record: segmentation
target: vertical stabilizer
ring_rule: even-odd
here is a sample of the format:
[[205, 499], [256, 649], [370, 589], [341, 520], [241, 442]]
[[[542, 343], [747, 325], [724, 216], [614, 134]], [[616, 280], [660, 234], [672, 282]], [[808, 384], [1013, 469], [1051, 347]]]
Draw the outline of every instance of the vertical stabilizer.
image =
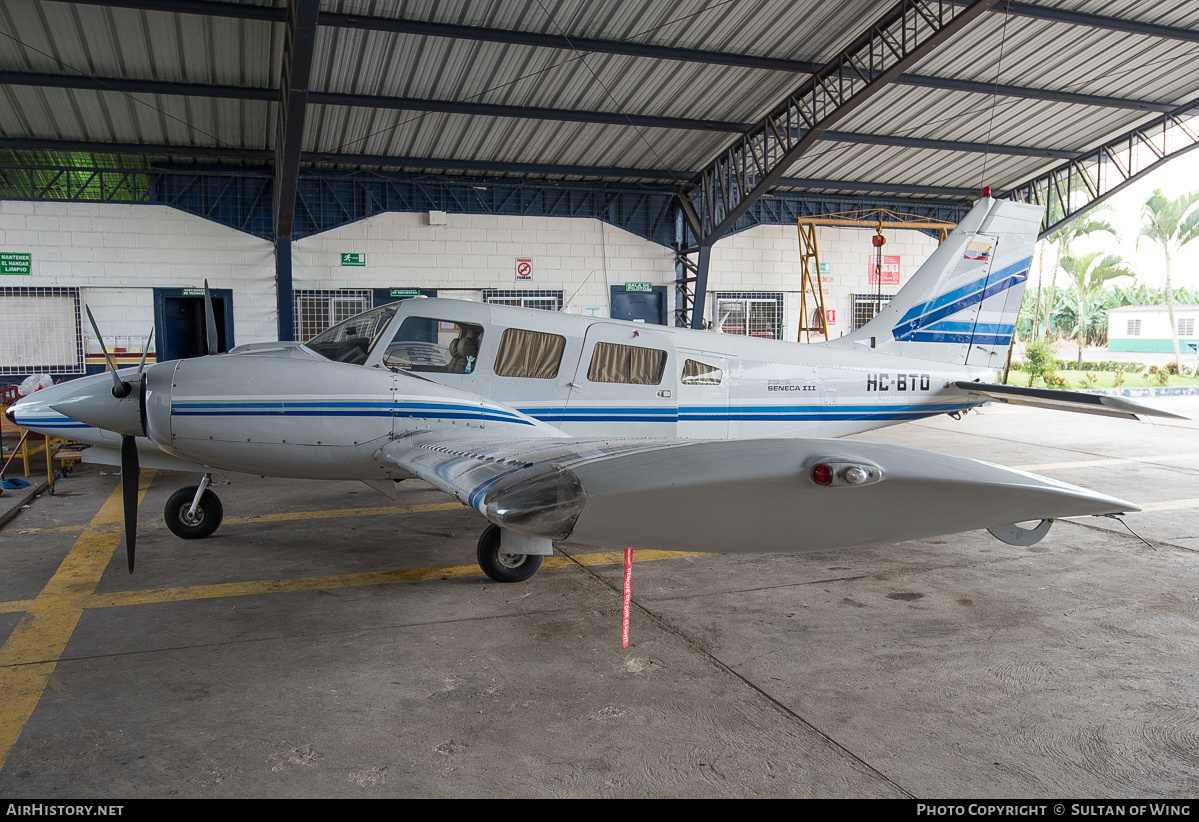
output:
[[867, 346], [889, 353], [923, 359], [995, 368], [1002, 367], [1012, 340], [1042, 216], [1041, 207], [983, 197], [885, 308], [871, 322], [829, 345]]

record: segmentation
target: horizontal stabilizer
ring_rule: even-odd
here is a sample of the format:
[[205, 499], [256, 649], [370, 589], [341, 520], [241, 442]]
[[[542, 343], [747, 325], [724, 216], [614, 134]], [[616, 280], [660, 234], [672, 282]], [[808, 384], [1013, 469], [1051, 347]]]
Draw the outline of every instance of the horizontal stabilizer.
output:
[[970, 459], [891, 445], [841, 440], [766, 439], [735, 441], [544, 439], [540, 441], [456, 439], [430, 433], [386, 445], [386, 457], [474, 507], [499, 526], [526, 535], [579, 545], [722, 552], [808, 551], [909, 540], [1042, 519], [1140, 510], [1130, 503], [1036, 475]]
[[984, 396], [993, 401], [1011, 404], [1133, 419], [1138, 419], [1138, 415], [1152, 416], [1177, 419], [1187, 419], [1186, 417], [1163, 411], [1123, 398], [1083, 392], [1021, 387], [977, 382], [959, 381], [952, 384], [957, 388]]

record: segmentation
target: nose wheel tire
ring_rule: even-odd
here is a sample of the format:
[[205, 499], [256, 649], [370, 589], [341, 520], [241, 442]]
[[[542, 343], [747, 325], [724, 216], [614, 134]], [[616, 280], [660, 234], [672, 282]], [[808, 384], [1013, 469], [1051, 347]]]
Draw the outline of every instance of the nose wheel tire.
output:
[[184, 539], [196, 539], [206, 537], [214, 533], [221, 523], [223, 516], [223, 506], [217, 495], [207, 490], [202, 495], [194, 516], [189, 517], [188, 513], [194, 499], [198, 486], [190, 486], [179, 489], [169, 499], [164, 510], [164, 516], [167, 527], [177, 536]]
[[535, 574], [540, 567], [543, 558], [539, 555], [504, 553], [501, 547], [501, 529], [493, 523], [484, 530], [478, 542], [477, 553], [478, 564], [487, 576], [498, 582], [518, 582], [527, 580]]

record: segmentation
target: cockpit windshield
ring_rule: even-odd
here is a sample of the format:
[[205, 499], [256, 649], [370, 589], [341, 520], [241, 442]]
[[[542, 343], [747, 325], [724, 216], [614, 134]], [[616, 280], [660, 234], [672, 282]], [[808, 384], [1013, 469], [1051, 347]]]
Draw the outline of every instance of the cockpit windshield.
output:
[[400, 303], [390, 303], [356, 315], [311, 338], [305, 345], [314, 352], [332, 361], [359, 364], [364, 363], [398, 309]]

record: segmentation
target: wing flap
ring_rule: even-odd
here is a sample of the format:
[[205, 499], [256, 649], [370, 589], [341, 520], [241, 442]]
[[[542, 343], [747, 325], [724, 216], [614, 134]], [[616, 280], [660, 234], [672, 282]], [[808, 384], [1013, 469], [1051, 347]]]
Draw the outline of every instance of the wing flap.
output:
[[[387, 458], [456, 496], [500, 526], [526, 535], [591, 546], [631, 546], [651, 549], [733, 552], [805, 551], [903, 541], [1040, 519], [1140, 510], [1127, 502], [1032, 474], [974, 460], [891, 445], [841, 440], [776, 439], [731, 441], [635, 440], [528, 440], [449, 442], [441, 435], [419, 435], [389, 445]], [[817, 465], [831, 465], [831, 485], [819, 485], [812, 475]], [[860, 468], [850, 483], [847, 470]]]
[[976, 382], [960, 381], [952, 383], [955, 388], [985, 397], [989, 400], [1003, 403], [1116, 417], [1136, 420], [1139, 415], [1178, 419], [1188, 419], [1182, 416], [1156, 409], [1124, 398], [1074, 391], [1032, 388]]

